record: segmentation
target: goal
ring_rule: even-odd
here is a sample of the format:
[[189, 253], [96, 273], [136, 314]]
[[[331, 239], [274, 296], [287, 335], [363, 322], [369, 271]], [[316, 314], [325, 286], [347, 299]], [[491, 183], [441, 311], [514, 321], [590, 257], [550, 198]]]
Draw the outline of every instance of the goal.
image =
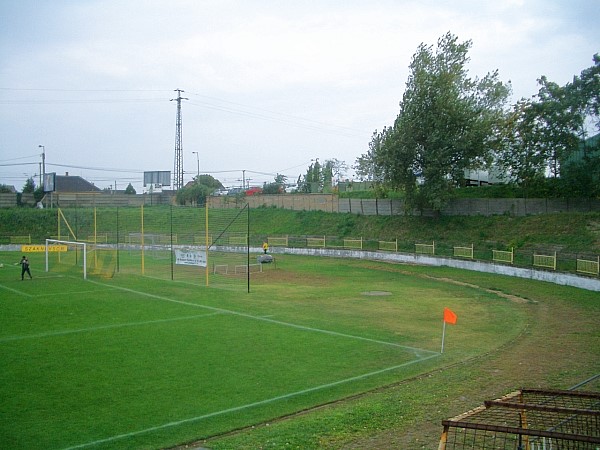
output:
[[45, 269], [48, 273], [51, 266], [60, 268], [60, 270], [71, 271], [74, 267], [77, 268], [81, 267], [83, 272], [83, 278], [87, 280], [87, 244], [83, 242], [79, 242], [51, 239], [46, 239], [45, 244]]

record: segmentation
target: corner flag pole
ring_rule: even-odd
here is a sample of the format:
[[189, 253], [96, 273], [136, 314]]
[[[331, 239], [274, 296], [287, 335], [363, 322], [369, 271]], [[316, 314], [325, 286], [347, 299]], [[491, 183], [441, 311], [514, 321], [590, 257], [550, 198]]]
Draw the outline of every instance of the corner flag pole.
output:
[[444, 319], [443, 324], [442, 340], [441, 345], [441, 353], [445, 352], [444, 351], [444, 344], [445, 336], [446, 326], [446, 322]]
[[448, 308], [444, 308], [443, 317], [443, 329], [442, 336], [441, 353], [445, 352], [444, 351], [444, 344], [446, 327], [446, 323], [449, 323], [453, 325], [456, 324], [457, 319], [457, 315], [451, 310]]

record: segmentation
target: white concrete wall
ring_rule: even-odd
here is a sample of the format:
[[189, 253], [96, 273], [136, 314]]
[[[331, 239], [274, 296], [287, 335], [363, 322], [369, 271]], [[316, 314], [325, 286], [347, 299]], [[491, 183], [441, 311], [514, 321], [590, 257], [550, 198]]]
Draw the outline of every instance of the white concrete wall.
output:
[[[375, 252], [355, 250], [307, 248], [294, 248], [272, 247], [269, 252], [273, 253], [346, 258], [362, 259], [400, 263], [407, 263], [434, 266], [444, 266], [468, 270], [505, 275], [522, 278], [549, 282], [561, 285], [570, 286], [588, 290], [600, 292], [600, 279], [586, 277], [569, 274], [539, 270], [485, 262], [463, 260], [414, 254]], [[251, 252], [260, 252], [262, 249], [252, 247]]]

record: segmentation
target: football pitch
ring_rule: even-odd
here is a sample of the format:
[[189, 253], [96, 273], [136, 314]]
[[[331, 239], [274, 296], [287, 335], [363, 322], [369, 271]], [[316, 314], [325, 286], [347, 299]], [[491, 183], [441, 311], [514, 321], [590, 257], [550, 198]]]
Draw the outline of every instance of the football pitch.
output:
[[[204, 287], [201, 279], [168, 280], [120, 273], [109, 279], [90, 276], [86, 281], [76, 270], [44, 272], [43, 254], [31, 254], [33, 279], [21, 281], [17, 253], [0, 253], [4, 266], [0, 271], [0, 402], [0, 447], [5, 448], [49, 449], [163, 448], [214, 436], [295, 413], [393, 383], [489, 351], [515, 338], [526, 324], [518, 302], [473, 287], [405, 274], [400, 266], [376, 262], [288, 256], [279, 257], [277, 266], [253, 275], [251, 292]], [[444, 354], [440, 353], [443, 307], [449, 307], [458, 314], [458, 324], [447, 328]]]

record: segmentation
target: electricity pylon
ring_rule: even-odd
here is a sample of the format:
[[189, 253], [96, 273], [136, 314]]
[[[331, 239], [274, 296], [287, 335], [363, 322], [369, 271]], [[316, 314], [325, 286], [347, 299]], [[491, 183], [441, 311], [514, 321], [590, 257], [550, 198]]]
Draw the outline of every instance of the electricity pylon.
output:
[[181, 97], [183, 90], [175, 89], [178, 94], [177, 99], [171, 99], [171, 101], [177, 101], [176, 131], [175, 152], [174, 170], [173, 179], [173, 188], [176, 192], [183, 187], [183, 162], [182, 139], [182, 131], [181, 108], [181, 100], [188, 100], [190, 99]]

